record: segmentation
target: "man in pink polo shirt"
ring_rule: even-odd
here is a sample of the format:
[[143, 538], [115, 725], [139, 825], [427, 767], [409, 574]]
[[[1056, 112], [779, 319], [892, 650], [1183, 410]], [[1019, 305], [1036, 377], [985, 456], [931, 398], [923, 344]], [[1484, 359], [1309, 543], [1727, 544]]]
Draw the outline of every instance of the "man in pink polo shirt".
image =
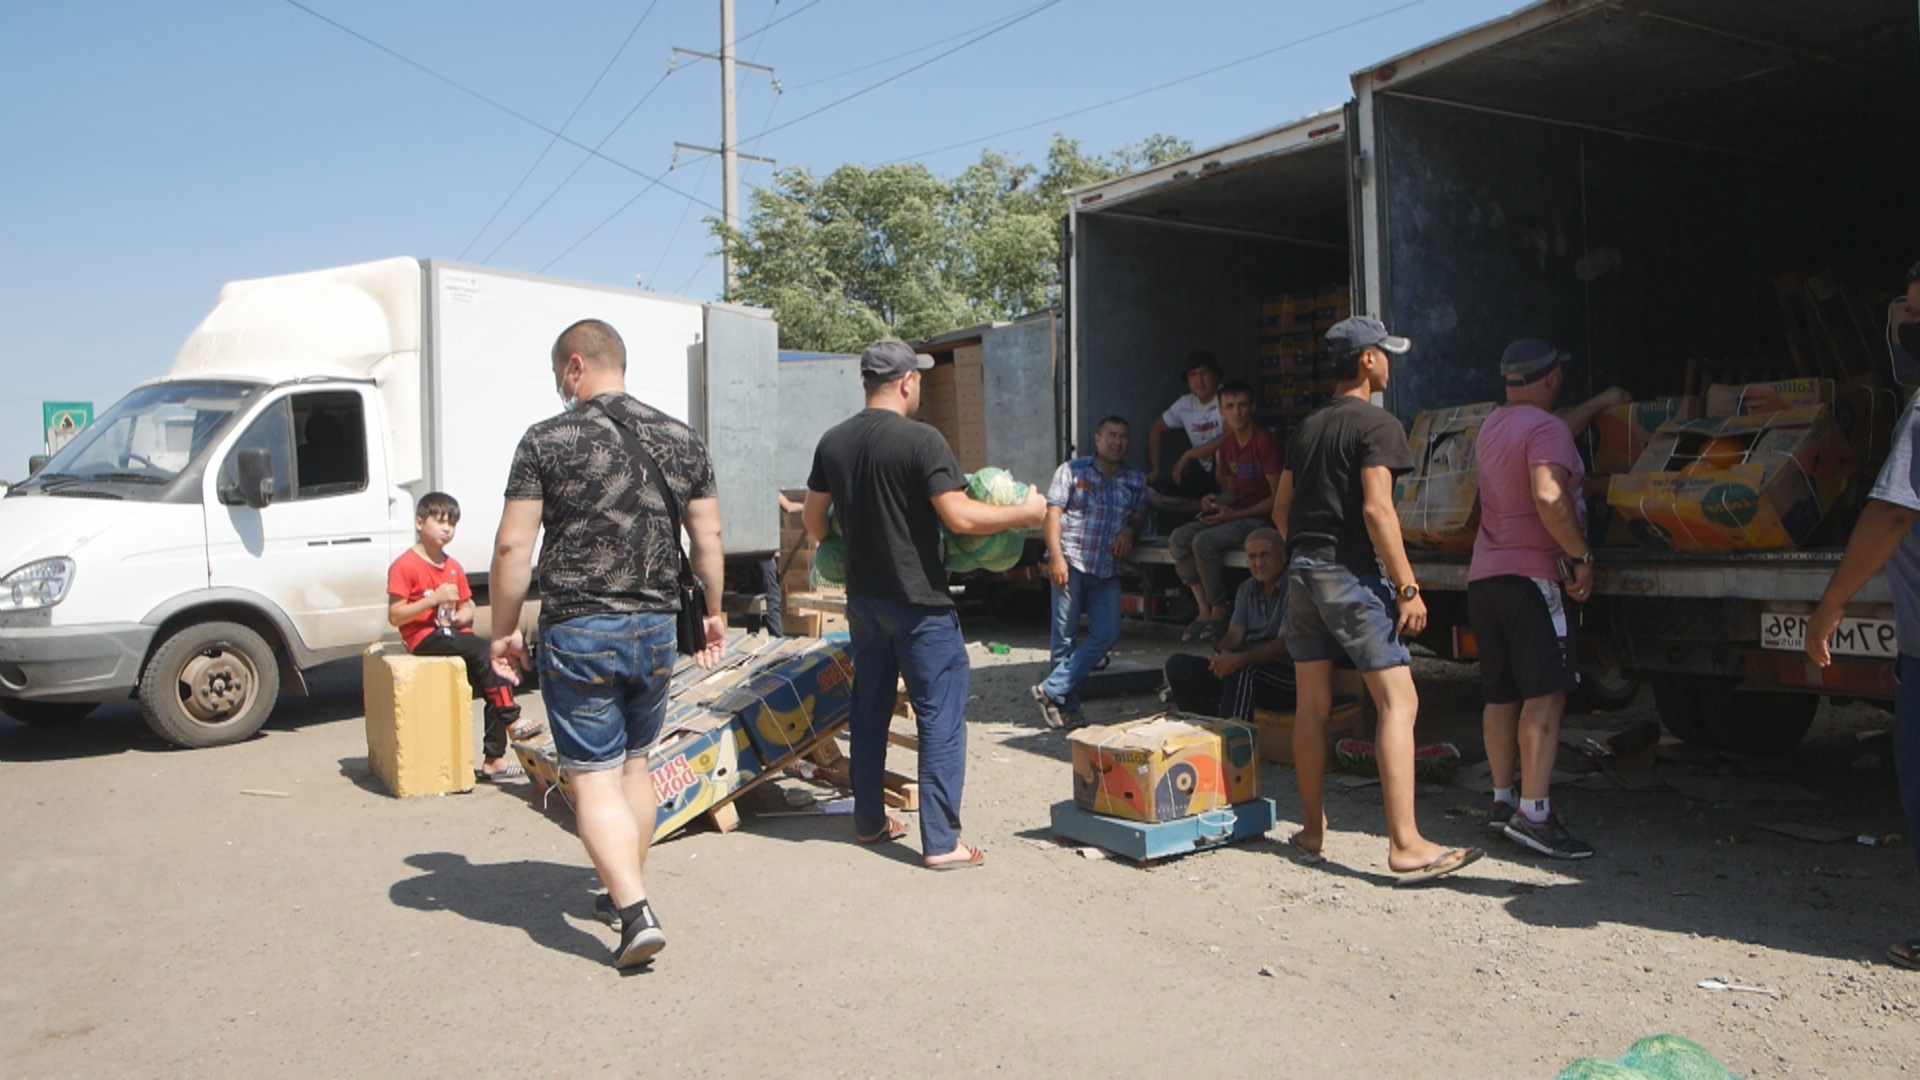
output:
[[[1574, 625], [1564, 600], [1585, 601], [1592, 590], [1592, 555], [1587, 544], [1581, 486], [1584, 470], [1567, 423], [1551, 411], [1564, 379], [1563, 365], [1572, 358], [1542, 339], [1522, 339], [1507, 347], [1500, 363], [1508, 400], [1483, 425], [1476, 444], [1482, 516], [1468, 575], [1468, 613], [1478, 646], [1484, 687], [1483, 735], [1495, 794], [1489, 824], [1515, 842], [1556, 859], [1591, 858], [1593, 847], [1568, 832], [1552, 810], [1549, 789], [1566, 699], [1577, 683]], [[1520, 776], [1515, 786], [1516, 752]]]

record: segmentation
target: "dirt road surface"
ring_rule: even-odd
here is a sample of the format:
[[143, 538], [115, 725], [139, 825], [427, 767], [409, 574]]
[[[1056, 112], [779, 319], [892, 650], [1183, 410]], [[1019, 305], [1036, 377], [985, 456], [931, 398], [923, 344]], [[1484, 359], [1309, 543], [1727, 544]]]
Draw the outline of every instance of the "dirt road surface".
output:
[[[648, 885], [671, 942], [651, 971], [624, 977], [606, 966], [613, 934], [590, 917], [596, 879], [561, 810], [539, 811], [513, 787], [404, 802], [387, 797], [367, 771], [357, 664], [325, 670], [311, 699], [286, 698], [261, 738], [217, 751], [170, 751], [122, 704], [63, 730], [30, 729], [0, 718], [0, 1068], [6, 1076], [1094, 1076], [1098, 1075], [1551, 1077], [1574, 1057], [1618, 1055], [1644, 1034], [1682, 1033], [1749, 1077], [1870, 1077], [1920, 1074], [1920, 976], [1881, 961], [1885, 943], [1920, 932], [1920, 889], [1906, 848], [1806, 842], [1755, 827], [1780, 820], [1875, 834], [1902, 831], [1889, 762], [1884, 712], [1827, 706], [1809, 742], [1788, 762], [1663, 762], [1663, 773], [1729, 773], [1804, 791], [1799, 801], [1691, 801], [1674, 790], [1562, 790], [1558, 803], [1600, 854], [1584, 864], [1546, 863], [1485, 830], [1483, 797], [1454, 785], [1423, 790], [1420, 820], [1436, 840], [1486, 845], [1491, 856], [1445, 884], [1414, 890], [1389, 887], [1378, 789], [1334, 790], [1328, 864], [1298, 866], [1278, 841], [1299, 818], [1290, 771], [1271, 766], [1262, 778], [1284, 819], [1274, 838], [1142, 867], [1085, 856], [1048, 835], [1048, 805], [1071, 795], [1064, 737], [1042, 728], [1026, 693], [1045, 655], [1035, 628], [976, 623], [965, 835], [989, 851], [980, 871], [927, 874], [910, 842], [879, 851], [852, 844], [847, 817], [752, 817], [733, 835], [693, 830], [654, 849]], [[1472, 669], [1422, 660], [1422, 736], [1477, 748], [1479, 696]], [[1089, 702], [1096, 723], [1157, 711], [1155, 697]], [[1167, 645], [1129, 636], [1118, 659], [1157, 664]], [[1615, 729], [1652, 715], [1645, 696], [1633, 711], [1569, 723]], [[1709, 977], [1773, 993], [1699, 989]]]

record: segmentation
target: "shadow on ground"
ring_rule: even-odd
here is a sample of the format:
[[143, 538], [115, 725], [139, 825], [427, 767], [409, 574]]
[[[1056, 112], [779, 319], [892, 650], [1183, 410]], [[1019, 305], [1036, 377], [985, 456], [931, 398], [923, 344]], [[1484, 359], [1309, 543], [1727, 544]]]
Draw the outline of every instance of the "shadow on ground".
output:
[[531, 860], [477, 865], [458, 853], [431, 852], [407, 856], [405, 864], [423, 872], [395, 883], [388, 894], [396, 906], [427, 912], [447, 911], [475, 921], [523, 931], [536, 945], [603, 964], [608, 956], [609, 942], [568, 922], [567, 915], [591, 920], [598, 879], [591, 868]]

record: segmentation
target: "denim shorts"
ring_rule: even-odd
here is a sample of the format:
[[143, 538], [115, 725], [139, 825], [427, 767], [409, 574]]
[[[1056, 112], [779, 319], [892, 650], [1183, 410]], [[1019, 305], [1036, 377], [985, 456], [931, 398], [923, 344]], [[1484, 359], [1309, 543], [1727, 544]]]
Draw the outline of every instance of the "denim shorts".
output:
[[665, 715], [670, 677], [678, 657], [675, 619], [671, 614], [602, 614], [581, 617], [541, 628], [540, 647], [541, 689], [558, 757], [574, 771], [591, 771], [619, 767], [629, 757], [645, 757], [659, 736]]
[[1396, 636], [1397, 607], [1389, 584], [1380, 575], [1359, 576], [1337, 562], [1307, 554], [1294, 554], [1288, 569], [1286, 640], [1289, 654], [1296, 662], [1328, 661], [1348, 657], [1360, 672], [1367, 673], [1410, 664], [1412, 656]]

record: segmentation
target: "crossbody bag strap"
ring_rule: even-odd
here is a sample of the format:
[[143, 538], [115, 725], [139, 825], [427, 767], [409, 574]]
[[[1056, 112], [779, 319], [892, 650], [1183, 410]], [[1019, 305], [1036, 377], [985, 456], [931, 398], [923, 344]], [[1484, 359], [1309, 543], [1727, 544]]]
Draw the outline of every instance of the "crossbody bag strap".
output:
[[677, 502], [656, 459], [647, 451], [636, 434], [607, 408], [604, 402], [596, 397], [589, 402], [601, 411], [620, 434], [630, 455], [645, 465], [666, 507], [675, 544], [680, 554], [679, 579], [682, 585], [696, 584], [689, 557], [683, 541], [680, 516]]

